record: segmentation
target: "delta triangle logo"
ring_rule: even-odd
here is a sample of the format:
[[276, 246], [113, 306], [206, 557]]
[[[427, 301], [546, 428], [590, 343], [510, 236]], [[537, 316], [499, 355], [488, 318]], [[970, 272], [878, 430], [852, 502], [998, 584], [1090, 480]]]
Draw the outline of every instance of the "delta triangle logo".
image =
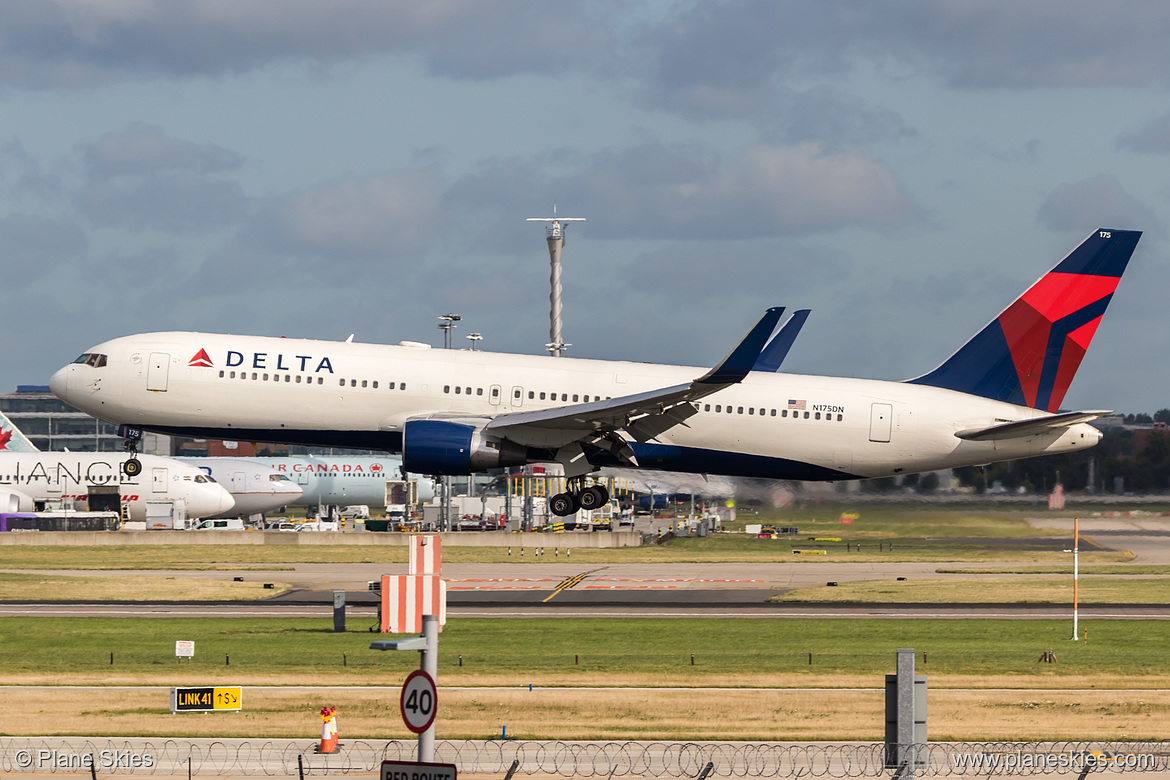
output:
[[201, 348], [191, 359], [188, 364], [188, 366], [195, 367], [213, 367], [213, 363], [206, 350]]

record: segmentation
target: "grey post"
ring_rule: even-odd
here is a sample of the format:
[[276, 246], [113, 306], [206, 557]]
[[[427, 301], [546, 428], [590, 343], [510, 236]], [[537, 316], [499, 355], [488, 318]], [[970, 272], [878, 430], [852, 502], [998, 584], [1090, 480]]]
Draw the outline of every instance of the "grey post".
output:
[[[426, 649], [420, 651], [420, 668], [434, 680], [437, 687], [438, 634], [439, 620], [437, 615], [423, 615], [422, 635], [426, 642]], [[432, 725], [418, 736], [418, 761], [428, 763], [434, 762], [435, 740], [435, 726], [432, 721]]]
[[914, 693], [915, 671], [915, 649], [898, 649], [896, 670], [897, 676], [897, 735], [899, 767], [897, 778], [912, 778], [916, 777], [915, 722], [915, 698]]
[[333, 610], [334, 630], [337, 634], [346, 632], [346, 590], [333, 590]]

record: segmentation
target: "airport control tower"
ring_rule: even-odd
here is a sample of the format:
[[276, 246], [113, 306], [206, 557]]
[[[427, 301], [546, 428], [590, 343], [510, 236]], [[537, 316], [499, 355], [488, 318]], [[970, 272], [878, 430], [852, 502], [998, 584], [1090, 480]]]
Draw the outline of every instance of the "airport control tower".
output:
[[552, 356], [557, 357], [561, 356], [562, 351], [571, 345], [564, 342], [562, 334], [562, 311], [561, 258], [565, 240], [565, 227], [562, 223], [578, 221], [585, 221], [585, 218], [566, 218], [557, 216], [555, 203], [552, 218], [528, 218], [527, 221], [546, 222], [546, 235], [551, 264], [550, 287], [550, 342], [546, 346]]

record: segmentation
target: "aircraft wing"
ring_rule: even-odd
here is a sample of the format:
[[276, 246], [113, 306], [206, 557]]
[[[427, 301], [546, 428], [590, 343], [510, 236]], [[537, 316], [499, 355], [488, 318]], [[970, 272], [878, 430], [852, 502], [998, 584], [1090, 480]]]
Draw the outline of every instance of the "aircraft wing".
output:
[[512, 412], [493, 417], [485, 427], [485, 432], [531, 446], [560, 447], [582, 440], [603, 446], [616, 453], [630, 449], [615, 433], [623, 429], [637, 441], [644, 442], [685, 421], [698, 412], [690, 402], [740, 382], [751, 371], [784, 310], [778, 307], [768, 309], [752, 329], [722, 361], [705, 374], [689, 383], [593, 402], [562, 406], [528, 412]]
[[1059, 428], [1063, 428], [1090, 421], [1113, 413], [1109, 410], [1093, 410], [1060, 413], [1032, 419], [1007, 423], [983, 428], [963, 430], [954, 434], [962, 440], [981, 441], [1020, 438], [1042, 434]]

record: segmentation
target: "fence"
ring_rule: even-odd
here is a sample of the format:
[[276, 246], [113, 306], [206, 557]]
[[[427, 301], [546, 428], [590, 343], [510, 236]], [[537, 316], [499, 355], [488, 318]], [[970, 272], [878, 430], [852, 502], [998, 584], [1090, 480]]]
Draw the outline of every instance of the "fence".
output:
[[[516, 761], [516, 776], [587, 777], [696, 778], [711, 764], [710, 778], [751, 778], [813, 777], [836, 778], [884, 777], [893, 773], [884, 766], [885, 748], [882, 743], [765, 743], [587, 742], [468, 740], [437, 742], [435, 761], [455, 764], [463, 774], [503, 776]], [[0, 738], [0, 773], [88, 773], [91, 759], [97, 774], [181, 776], [295, 776], [300, 771], [309, 776], [355, 773], [376, 774], [383, 760], [414, 761], [416, 741], [347, 740], [338, 754], [315, 754], [315, 744], [307, 740], [126, 739], [49, 737]], [[1000, 775], [1019, 776], [1080, 773], [1086, 769], [1139, 774], [1170, 772], [1170, 740], [1135, 742], [982, 743], [933, 743], [917, 746], [920, 776], [949, 777]]]

